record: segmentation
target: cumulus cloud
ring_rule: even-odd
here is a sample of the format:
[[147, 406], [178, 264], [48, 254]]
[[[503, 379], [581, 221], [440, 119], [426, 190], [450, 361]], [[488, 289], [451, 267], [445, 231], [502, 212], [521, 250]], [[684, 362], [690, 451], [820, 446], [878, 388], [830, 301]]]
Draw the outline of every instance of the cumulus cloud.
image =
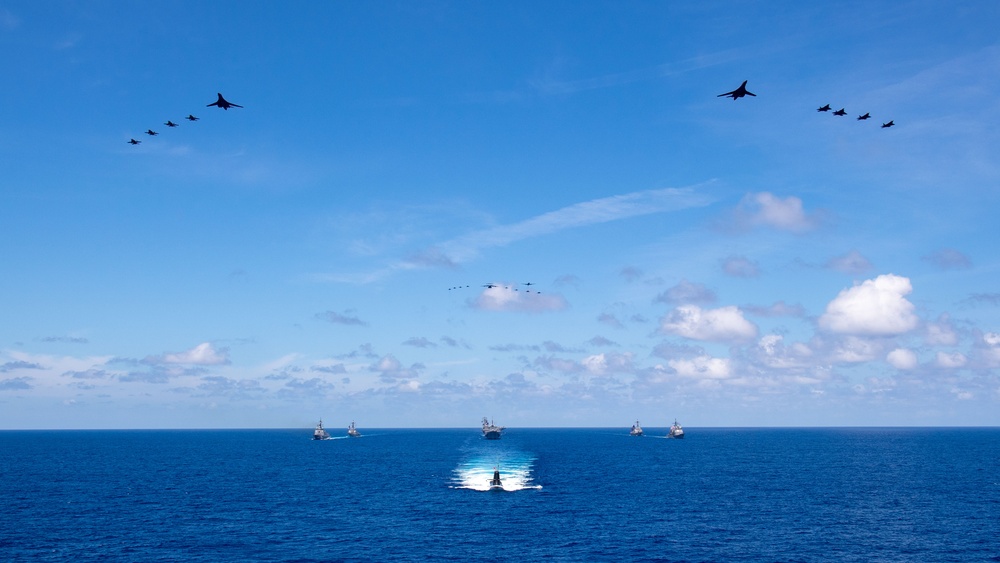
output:
[[982, 335], [982, 338], [975, 344], [976, 348], [975, 352], [980, 366], [984, 368], [991, 369], [1000, 367], [1000, 333], [989, 332]]
[[941, 345], [948, 346], [953, 346], [958, 343], [958, 336], [948, 314], [943, 314], [939, 317], [938, 322], [928, 323], [926, 327], [926, 341], [928, 345], [935, 346]]
[[756, 338], [758, 330], [756, 325], [746, 320], [738, 307], [730, 306], [714, 309], [702, 309], [695, 305], [683, 305], [676, 308], [661, 320], [661, 331], [695, 340], [725, 342], [734, 342], [751, 340]]
[[749, 357], [757, 364], [762, 366], [768, 370], [802, 370], [808, 368], [813, 352], [809, 347], [801, 343], [785, 344], [783, 336], [775, 334], [768, 334], [760, 338], [757, 347], [749, 351]]
[[923, 257], [924, 260], [941, 270], [945, 270], [966, 269], [972, 267], [972, 262], [964, 253], [952, 248], [944, 248], [938, 250]]
[[380, 373], [380, 378], [384, 381], [395, 381], [401, 379], [412, 379], [419, 377], [419, 371], [425, 367], [422, 364], [416, 363], [407, 368], [402, 365], [403, 364], [390, 353], [369, 366], [369, 371]]
[[760, 270], [757, 263], [743, 256], [730, 256], [722, 261], [722, 269], [724, 273], [732, 277], [747, 278], [751, 278], [759, 276]]
[[947, 369], [954, 369], [963, 367], [967, 364], [967, 359], [965, 355], [958, 352], [950, 353], [939, 351], [936, 354], [935, 364], [939, 367]]
[[729, 378], [732, 374], [732, 369], [731, 360], [724, 358], [716, 358], [708, 356], [699, 356], [691, 359], [675, 359], [667, 361], [667, 365], [675, 371], [679, 376], [688, 378], [701, 379], [711, 379], [716, 380]]
[[832, 258], [825, 264], [826, 268], [830, 269], [851, 275], [856, 275], [865, 273], [871, 270], [873, 267], [872, 263], [857, 250], [853, 250], [845, 255]]
[[690, 282], [683, 278], [678, 284], [664, 291], [655, 298], [655, 302], [662, 302], [672, 304], [711, 304], [716, 302], [716, 294], [710, 289], [704, 285], [699, 283]]
[[871, 340], [854, 336], [848, 336], [836, 342], [831, 354], [832, 361], [839, 363], [858, 363], [871, 361], [879, 357], [882, 347], [878, 342]]
[[909, 278], [887, 274], [843, 290], [826, 306], [826, 312], [819, 318], [819, 326], [826, 331], [843, 334], [872, 335], [896, 335], [910, 331], [917, 327], [919, 320], [914, 313], [914, 305], [904, 297], [913, 291]]
[[581, 363], [586, 370], [591, 373], [597, 375], [603, 375], [616, 372], [620, 373], [624, 372], [627, 373], [634, 369], [631, 353], [601, 353], [585, 357]]
[[202, 366], [229, 364], [228, 348], [222, 348], [217, 350], [211, 343], [207, 342], [198, 345], [191, 349], [183, 352], [173, 353], [166, 353], [160, 356], [149, 356], [143, 362], [153, 364], [178, 364]]
[[491, 311], [503, 311], [537, 313], [552, 311], [559, 311], [564, 309], [569, 305], [561, 295], [516, 291], [499, 286], [487, 288], [474, 300], [469, 304], [473, 309]]
[[768, 192], [746, 194], [735, 210], [731, 225], [741, 230], [748, 230], [758, 227], [770, 227], [775, 229], [797, 233], [807, 232], [819, 225], [819, 218], [814, 214], [808, 214], [804, 211], [802, 201], [799, 197], [790, 196], [783, 199]]
[[353, 316], [351, 311], [346, 311], [343, 313], [339, 313], [332, 311], [324, 311], [326, 312], [316, 314], [316, 318], [335, 324], [353, 325], [360, 326], [367, 326], [367, 323], [355, 316]]
[[889, 352], [886, 357], [886, 361], [895, 368], [901, 370], [911, 370], [917, 367], [918, 361], [916, 353], [910, 349], [904, 348], [898, 348]]

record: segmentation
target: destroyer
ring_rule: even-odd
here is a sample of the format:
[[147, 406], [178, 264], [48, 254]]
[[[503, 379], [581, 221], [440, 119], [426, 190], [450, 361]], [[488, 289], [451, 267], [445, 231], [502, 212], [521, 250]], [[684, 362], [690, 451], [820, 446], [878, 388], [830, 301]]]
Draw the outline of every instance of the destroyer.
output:
[[347, 430], [348, 436], [354, 438], [362, 437], [361, 436], [361, 434], [356, 430], [354, 421], [352, 421]]
[[321, 419], [315, 428], [312, 440], [327, 440], [331, 438], [327, 431], [323, 427]]
[[482, 430], [484, 438], [491, 440], [497, 440], [501, 438], [501, 434], [505, 427], [499, 427], [484, 417], [482, 421]]
[[640, 425], [638, 419], [632, 427], [630, 432], [630, 436], [643, 436], [643, 430]]
[[669, 438], [680, 439], [684, 439], [684, 431], [681, 425], [675, 420], [674, 424], [670, 428], [670, 430], [667, 436]]

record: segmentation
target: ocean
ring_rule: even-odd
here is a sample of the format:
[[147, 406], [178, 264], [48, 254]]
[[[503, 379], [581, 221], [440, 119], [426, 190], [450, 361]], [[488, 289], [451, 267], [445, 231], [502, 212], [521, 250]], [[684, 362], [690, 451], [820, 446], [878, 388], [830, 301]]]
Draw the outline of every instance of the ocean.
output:
[[[952, 428], [731, 429], [687, 427], [685, 440], [664, 439], [667, 428], [646, 428], [646, 437], [631, 438], [625, 428], [555, 429], [508, 429], [500, 441], [484, 441], [478, 429], [359, 429], [364, 437], [312, 441], [312, 430], [0, 431], [0, 561], [153, 562], [511, 561], [816, 562], [945, 562], [1000, 561], [1000, 429]], [[500, 471], [506, 491], [487, 490], [494, 466]]]

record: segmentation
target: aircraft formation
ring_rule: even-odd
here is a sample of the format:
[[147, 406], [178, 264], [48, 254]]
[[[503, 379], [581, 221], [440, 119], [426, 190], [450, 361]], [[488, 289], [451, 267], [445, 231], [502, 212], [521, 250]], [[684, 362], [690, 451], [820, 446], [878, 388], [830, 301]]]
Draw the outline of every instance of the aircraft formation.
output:
[[[520, 291], [516, 285], [523, 285], [529, 288], [532, 286], [537, 285], [533, 282], [525, 282], [520, 284], [508, 285], [493, 283], [482, 284], [480, 287], [491, 289], [502, 288], [509, 291]], [[463, 289], [471, 287], [468, 285], [459, 285], [457, 286], [449, 287], [448, 291]], [[525, 293], [533, 293], [540, 294], [540, 291], [533, 291], [530, 289], [525, 289]]]
[[[750, 96], [756, 97], [756, 94], [749, 92], [746, 88], [748, 81], [744, 80], [742, 84], [734, 90], [719, 95], [716, 97], [731, 97], [734, 101], [741, 97]], [[839, 116], [846, 116], [847, 114], [845, 107], [838, 110], [832, 111], [832, 115]], [[867, 112], [857, 117], [857, 121], [865, 121], [871, 118], [870, 112]], [[831, 112], [832, 109], [829, 103], [817, 109], [818, 112]], [[881, 128], [889, 128], [895, 125], [893, 119], [882, 124]]]
[[[217, 93], [217, 101], [206, 105], [206, 107], [215, 106], [227, 111], [230, 107], [241, 108], [244, 106], [232, 103], [225, 99], [221, 93]], [[179, 124], [169, 120], [162, 124], [170, 128], [174, 128], [179, 127]], [[185, 119], [192, 123], [201, 119], [190, 113]], [[131, 138], [125, 142], [134, 146], [143, 142], [134, 138]], [[150, 128], [143, 132], [150, 136], [157, 136], [160, 134]]]

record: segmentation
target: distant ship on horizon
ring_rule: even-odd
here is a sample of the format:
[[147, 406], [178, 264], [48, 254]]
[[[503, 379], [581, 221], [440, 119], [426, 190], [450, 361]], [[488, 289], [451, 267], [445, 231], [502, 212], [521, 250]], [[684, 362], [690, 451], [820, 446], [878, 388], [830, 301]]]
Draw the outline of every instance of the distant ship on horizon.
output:
[[667, 438], [680, 439], [684, 439], [684, 431], [681, 425], [675, 420], [674, 424], [670, 428]]
[[640, 425], [639, 421], [637, 420], [630, 430], [630, 436], [643, 436], [643, 430]]
[[361, 437], [361, 434], [356, 430], [354, 421], [352, 421], [347, 430], [348, 435], [349, 437], [356, 438]]
[[501, 434], [505, 427], [499, 427], [492, 423], [485, 417], [482, 418], [482, 430], [484, 438], [491, 440], [497, 440], [501, 438]]
[[329, 433], [324, 429], [322, 424], [322, 420], [320, 420], [315, 428], [312, 440], [326, 440], [331, 439]]

